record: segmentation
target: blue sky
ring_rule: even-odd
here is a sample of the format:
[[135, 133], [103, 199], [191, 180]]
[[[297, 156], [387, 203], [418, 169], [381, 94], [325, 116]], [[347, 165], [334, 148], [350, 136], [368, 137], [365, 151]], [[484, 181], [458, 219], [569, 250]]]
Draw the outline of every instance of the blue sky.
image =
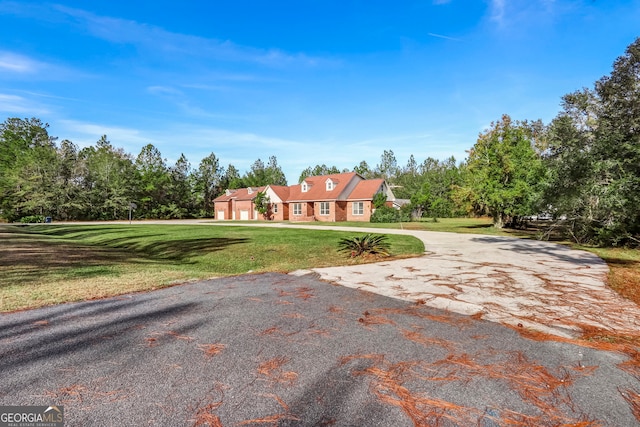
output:
[[81, 147], [94, 144], [104, 133], [113, 144], [136, 156], [144, 145], [154, 143], [170, 166], [183, 152], [195, 168], [203, 157], [214, 152], [224, 166], [231, 164], [244, 173], [256, 159], [275, 155], [292, 185], [305, 167], [323, 163], [351, 169], [363, 160], [375, 167], [383, 151], [391, 149], [402, 166], [412, 153], [419, 163], [427, 157], [463, 159], [481, 131], [505, 112], [515, 119], [541, 119], [546, 123], [558, 114], [561, 96], [588, 86], [611, 71], [612, 63], [640, 34], [640, 0], [555, 0], [287, 1], [192, 1], [134, 0], [37, 2], [0, 0], [0, 117], [37, 117], [50, 124], [49, 134], [73, 141]]

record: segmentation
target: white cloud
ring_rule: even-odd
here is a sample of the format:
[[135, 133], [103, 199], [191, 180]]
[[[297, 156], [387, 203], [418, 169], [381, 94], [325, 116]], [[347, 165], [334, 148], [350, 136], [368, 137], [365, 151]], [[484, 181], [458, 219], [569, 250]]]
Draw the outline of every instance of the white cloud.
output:
[[565, 14], [575, 14], [575, 2], [566, 2], [560, 5], [554, 0], [490, 0], [489, 7], [489, 20], [499, 28], [502, 29], [515, 30], [521, 32], [527, 32], [534, 26], [539, 32], [541, 27], [553, 22], [559, 16]]
[[38, 4], [10, 2], [0, 2], [0, 13], [10, 14], [55, 23], [59, 25], [75, 25], [95, 37], [115, 43], [131, 44], [152, 53], [159, 52], [163, 55], [185, 55], [194, 58], [210, 58], [227, 61], [248, 62], [277, 67], [292, 65], [301, 66], [334, 65], [340, 62], [334, 59], [312, 56], [299, 52], [288, 52], [275, 48], [266, 49], [236, 44], [230, 41], [171, 32], [161, 27], [130, 20], [97, 15], [88, 11], [62, 5]]
[[147, 88], [148, 92], [155, 95], [176, 96], [180, 96], [184, 94], [179, 90], [175, 88], [167, 86], [151, 86]]
[[33, 74], [42, 69], [42, 64], [25, 56], [5, 51], [0, 51], [0, 71], [4, 72], [22, 74]]
[[47, 62], [32, 58], [31, 57], [5, 50], [0, 50], [0, 79], [18, 79], [25, 78], [51, 81], [52, 80], [62, 80], [75, 79], [89, 77], [87, 73], [81, 72], [68, 67], [51, 62]]
[[137, 129], [70, 120], [58, 120], [56, 124], [64, 138], [69, 139], [81, 147], [91, 146], [105, 134], [115, 147], [122, 147], [128, 152], [135, 155], [144, 146], [148, 144], [155, 144], [156, 140], [151, 136]]
[[49, 113], [49, 110], [45, 107], [34, 103], [28, 99], [20, 96], [0, 93], [0, 112], [2, 112], [11, 115], [24, 115], [31, 116], [44, 115]]
[[440, 38], [453, 41], [463, 41], [460, 39], [448, 36], [438, 34], [434, 33], [428, 33], [429, 36], [433, 37]]
[[283, 139], [275, 137], [271, 137], [249, 132], [239, 132], [225, 129], [207, 128], [203, 128], [190, 133], [189, 137], [196, 141], [200, 141], [200, 144], [209, 146], [213, 144], [219, 146], [223, 145], [231, 147], [236, 150], [240, 147], [244, 147], [250, 149], [254, 149], [257, 147], [267, 148], [271, 150], [285, 150], [305, 148], [309, 149], [309, 145], [299, 141]]
[[170, 32], [160, 27], [129, 20], [101, 16], [82, 10], [59, 5], [54, 7], [56, 11], [62, 13], [70, 18], [78, 25], [96, 37], [116, 43], [132, 44], [147, 49], [152, 52], [161, 51], [165, 54], [182, 55], [187, 55], [195, 57], [209, 57], [221, 60], [251, 62], [271, 66], [298, 65], [313, 66], [324, 63], [335, 62], [327, 59], [309, 56], [303, 53], [290, 53], [277, 49], [264, 49], [247, 46], [238, 45], [228, 40], [221, 40]]
[[491, 19], [501, 25], [504, 23], [505, 11], [505, 0], [491, 0], [490, 7]]

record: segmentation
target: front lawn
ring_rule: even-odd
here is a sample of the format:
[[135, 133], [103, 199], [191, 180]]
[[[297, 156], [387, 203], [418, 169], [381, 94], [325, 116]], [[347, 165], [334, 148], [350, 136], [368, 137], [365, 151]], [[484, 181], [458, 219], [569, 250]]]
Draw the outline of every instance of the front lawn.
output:
[[[24, 226], [0, 225], [0, 312], [115, 295], [152, 289], [192, 280], [257, 272], [288, 272], [300, 269], [365, 262], [365, 259], [353, 259], [338, 252], [339, 239], [351, 237], [358, 233], [349, 232], [299, 229], [194, 225], [34, 225]], [[420, 255], [425, 251], [422, 242], [413, 237], [390, 235], [391, 253], [396, 258]]]

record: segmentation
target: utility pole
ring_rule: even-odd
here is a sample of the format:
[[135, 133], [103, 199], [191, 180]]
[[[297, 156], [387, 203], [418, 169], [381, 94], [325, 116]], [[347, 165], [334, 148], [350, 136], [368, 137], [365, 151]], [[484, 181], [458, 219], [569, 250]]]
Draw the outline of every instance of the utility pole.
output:
[[132, 201], [129, 205], [129, 222], [131, 225], [132, 219], [132, 210], [135, 210], [137, 207], [138, 206], [134, 203]]

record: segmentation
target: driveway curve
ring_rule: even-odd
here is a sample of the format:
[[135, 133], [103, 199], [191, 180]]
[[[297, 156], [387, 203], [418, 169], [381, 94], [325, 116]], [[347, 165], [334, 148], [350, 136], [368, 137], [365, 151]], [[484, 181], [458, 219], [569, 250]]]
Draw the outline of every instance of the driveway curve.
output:
[[572, 249], [555, 243], [506, 237], [440, 232], [351, 228], [356, 231], [413, 235], [424, 242], [426, 252], [422, 257], [354, 266], [321, 268], [313, 269], [323, 280], [396, 298], [416, 301], [426, 305], [517, 327], [523, 327], [569, 338], [575, 337], [586, 331], [600, 329], [610, 333], [637, 335], [640, 331], [640, 306], [623, 298], [607, 286], [608, 267], [602, 259], [592, 253]]
[[[556, 243], [510, 237], [410, 230], [331, 226], [311, 226], [278, 223], [274, 224], [250, 224], [277, 227], [306, 227], [316, 229], [410, 235], [422, 240], [425, 246], [425, 254], [421, 257], [362, 265], [318, 268], [290, 273], [296, 275], [317, 273], [322, 280], [399, 299], [417, 302], [432, 307], [509, 325], [518, 328], [526, 328], [567, 338], [575, 338], [588, 331], [599, 330], [609, 334], [634, 335], [640, 334], [640, 306], [620, 296], [607, 285], [608, 266], [601, 258], [590, 252], [572, 249]], [[239, 225], [217, 222], [217, 225]]]

